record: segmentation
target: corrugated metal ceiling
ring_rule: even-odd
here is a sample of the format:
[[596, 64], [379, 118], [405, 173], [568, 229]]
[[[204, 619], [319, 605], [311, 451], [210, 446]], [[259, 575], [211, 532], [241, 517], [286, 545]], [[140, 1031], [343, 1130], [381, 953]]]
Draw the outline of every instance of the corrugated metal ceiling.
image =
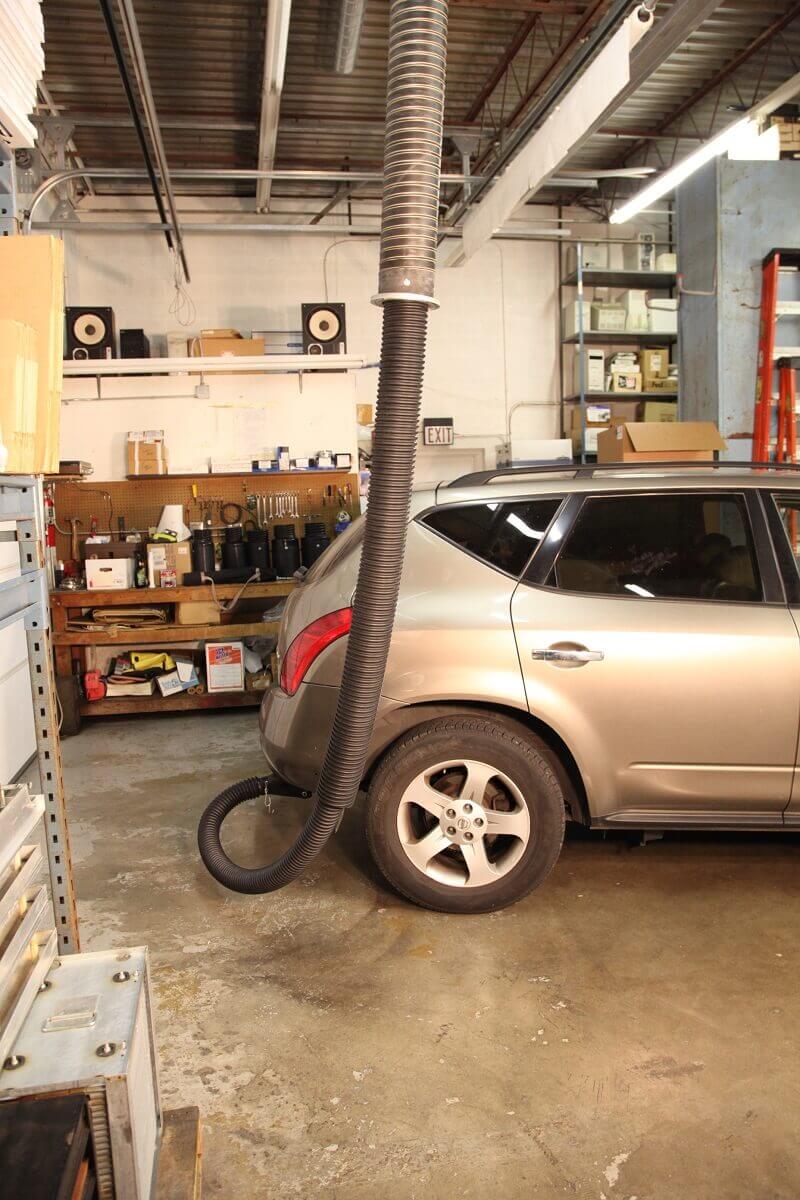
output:
[[[138, 21], [170, 167], [255, 167], [267, 0], [135, 0]], [[368, 0], [356, 68], [352, 76], [336, 76], [331, 69], [339, 5], [331, 0], [293, 0], [276, 166], [290, 167], [380, 166], [381, 157], [389, 0]], [[74, 142], [85, 163], [97, 166], [136, 165], [142, 162], [99, 7], [93, 0], [43, 0], [46, 35], [46, 86], [65, 116], [76, 115]], [[609, 127], [620, 132], [652, 132], [675, 109], [781, 17], [799, 5], [780, 0], [726, 0], [618, 111]], [[446, 123], [461, 127], [530, 13], [522, 0], [517, 8], [463, 1], [451, 3]], [[765, 49], [754, 55], [719, 92], [711, 92], [682, 122], [679, 130], [695, 138], [732, 119], [727, 105], [748, 104], [792, 74], [800, 60], [800, 14]], [[553, 13], [539, 13], [535, 42], [528, 40], [505, 79], [498, 82], [482, 119], [485, 133], [504, 107], [506, 115], [551, 62], [560, 43], [591, 3], [551, 0]], [[634, 149], [640, 161], [645, 148], [655, 166], [673, 152], [674, 144], [597, 136], [573, 156], [570, 167], [613, 167]], [[252, 194], [253, 184], [226, 185], [227, 191]], [[657, 18], [670, 11], [669, 0], [659, 0]], [[275, 195], [295, 190], [276, 184]], [[448, 166], [458, 170], [458, 159], [450, 158]]]

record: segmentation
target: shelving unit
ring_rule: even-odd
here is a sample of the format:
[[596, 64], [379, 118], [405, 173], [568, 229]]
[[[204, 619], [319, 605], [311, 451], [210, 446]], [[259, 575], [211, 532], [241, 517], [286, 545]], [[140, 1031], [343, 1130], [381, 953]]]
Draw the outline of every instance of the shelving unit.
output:
[[53, 671], [46, 573], [44, 564], [45, 530], [41, 480], [31, 476], [0, 476], [0, 523], [13, 526], [12, 534], [19, 554], [19, 571], [0, 582], [0, 629], [22, 622], [25, 630], [41, 793], [44, 797], [47, 856], [59, 954], [79, 951], [78, 928], [60, 751], [58, 706]]
[[[75, 658], [85, 670], [86, 649], [90, 647], [153, 647], [166, 648], [211, 640], [271, 635], [277, 633], [278, 622], [266, 622], [261, 619], [241, 620], [223, 624], [185, 625], [172, 622], [161, 626], [139, 629], [126, 629], [113, 626], [99, 630], [67, 629], [70, 619], [84, 610], [99, 607], [127, 607], [133, 605], [169, 605], [184, 601], [208, 601], [211, 596], [210, 586], [203, 585], [195, 587], [124, 589], [110, 591], [56, 590], [50, 593], [56, 673], [59, 678], [71, 676]], [[255, 691], [191, 694], [114, 697], [77, 703], [77, 714], [82, 717], [258, 706], [264, 692]], [[291, 593], [295, 585], [292, 579], [247, 585], [242, 601], [279, 599]], [[229, 599], [242, 589], [238, 584], [220, 584], [215, 588], [219, 599]]]
[[[587, 391], [585, 383], [585, 362], [584, 349], [591, 346], [614, 347], [671, 346], [677, 344], [677, 334], [645, 331], [598, 331], [585, 328], [583, 304], [578, 305], [578, 332], [565, 336], [563, 329], [564, 288], [575, 288], [578, 302], [584, 301], [584, 289], [589, 287], [670, 292], [676, 287], [677, 277], [674, 272], [583, 267], [583, 242], [576, 243], [576, 269], [560, 276], [559, 302], [560, 339], [562, 350], [561, 376], [562, 384], [561, 408], [563, 432], [571, 437], [571, 427], [566, 420], [568, 406], [580, 406], [580, 462], [586, 462], [586, 405], [595, 402], [610, 402], [652, 400], [678, 403], [677, 392], [631, 392]], [[578, 348], [578, 389], [568, 395], [564, 395], [563, 384], [564, 376], [563, 347], [574, 346]]]

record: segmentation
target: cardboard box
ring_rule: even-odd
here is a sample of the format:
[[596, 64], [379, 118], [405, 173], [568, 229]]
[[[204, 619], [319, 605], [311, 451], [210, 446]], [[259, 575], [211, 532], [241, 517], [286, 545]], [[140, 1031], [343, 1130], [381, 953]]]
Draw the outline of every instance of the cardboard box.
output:
[[189, 663], [176, 664], [176, 670], [155, 678], [162, 697], [181, 693], [199, 684], [199, 678], [193, 664]]
[[39, 391], [37, 337], [33, 328], [20, 322], [2, 319], [0, 323], [0, 472], [12, 474], [28, 474], [37, 472], [42, 440], [46, 441], [46, 432], [37, 429]]
[[191, 544], [188, 540], [180, 542], [168, 542], [150, 543], [147, 547], [147, 561], [148, 583], [150, 587], [161, 587], [160, 577], [163, 570], [174, 570], [176, 577], [177, 586], [181, 586], [184, 574], [191, 572]]
[[622, 392], [628, 392], [639, 393], [642, 389], [642, 376], [640, 372], [622, 371], [612, 371], [611, 384], [610, 390], [615, 393]]
[[[584, 386], [586, 391], [595, 391], [600, 392], [605, 391], [605, 352], [601, 349], [593, 347], [584, 347]], [[578, 381], [576, 378], [576, 386]]]
[[[603, 270], [608, 268], [609, 264], [608, 251], [608, 244], [585, 242], [582, 246], [582, 266], [584, 270], [598, 269]], [[577, 246], [571, 245], [567, 246], [566, 267], [567, 275], [576, 272], [578, 263]]]
[[222, 614], [219, 608], [211, 601], [187, 601], [185, 602], [177, 602], [175, 606], [175, 620], [178, 625], [218, 625], [222, 623]]
[[654, 235], [650, 233], [640, 233], [630, 242], [623, 243], [623, 266], [625, 270], [635, 270], [652, 271], [655, 267], [655, 246]]
[[374, 422], [374, 407], [370, 404], [357, 404], [356, 408], [357, 424], [364, 426], [371, 426]]
[[34, 455], [35, 463], [32, 472], [58, 472], [64, 329], [63, 291], [64, 287], [64, 254], [61, 239], [48, 235], [0, 237], [0, 277], [5, 285], [0, 288], [0, 320], [10, 320], [29, 327], [35, 332], [35, 351], [38, 365]]
[[[609, 428], [611, 421], [611, 405], [587, 405], [585, 412], [586, 416], [585, 433], [585, 450], [589, 453], [596, 453], [598, 434]], [[581, 445], [581, 411], [580, 406], [575, 406], [572, 411], [572, 423], [571, 436], [574, 454], [580, 453]]]
[[645, 291], [641, 290], [630, 289], [621, 293], [617, 299], [617, 303], [621, 304], [625, 310], [625, 330], [630, 331], [647, 331], [649, 316]]
[[204, 334], [192, 340], [191, 357], [217, 357], [263, 356], [265, 352], [264, 338], [243, 338], [239, 335], [233, 336], [226, 330], [227, 336], [208, 335]]
[[644, 391], [649, 390], [648, 383], [655, 378], [666, 378], [668, 374], [669, 362], [669, 350], [665, 347], [641, 349], [640, 360], [644, 384]]
[[621, 332], [625, 330], [626, 313], [624, 307], [618, 303], [593, 301], [590, 307], [590, 328], [595, 331], [612, 332]]
[[139, 543], [113, 539], [103, 542], [95, 542], [88, 538], [84, 542], [81, 550], [83, 559], [107, 559], [126, 558], [135, 559]]
[[130, 431], [127, 436], [126, 453], [126, 474], [151, 476], [156, 475], [166, 475], [168, 471], [168, 459], [163, 430], [145, 430], [143, 431]]
[[677, 394], [678, 390], [678, 376], [671, 375], [664, 378], [650, 378], [648, 386], [644, 387], [646, 391], [659, 392], [670, 394]]
[[244, 644], [240, 641], [217, 641], [206, 643], [205, 649], [207, 689], [209, 693], [228, 691], [244, 691]]
[[88, 558], [85, 563], [86, 588], [91, 591], [116, 590], [129, 589], [135, 587], [135, 560], [131, 558]]
[[648, 423], [624, 422], [600, 434], [598, 438], [598, 463], [646, 461], [664, 462], [673, 461], [713, 461], [715, 451], [726, 449], [726, 444], [713, 422], [652, 422]]
[[669, 298], [650, 298], [648, 311], [649, 317], [649, 332], [666, 333], [677, 333], [677, 314], [678, 300]]
[[642, 412], [643, 421], [647, 423], [652, 422], [673, 422], [677, 421], [677, 403], [669, 401], [654, 401], [648, 400], [643, 403]]
[[[574, 300], [565, 305], [562, 311], [563, 338], [575, 337], [579, 331], [580, 301]], [[591, 327], [591, 306], [589, 301], [584, 299], [582, 303], [583, 307], [583, 331], [588, 331]]]

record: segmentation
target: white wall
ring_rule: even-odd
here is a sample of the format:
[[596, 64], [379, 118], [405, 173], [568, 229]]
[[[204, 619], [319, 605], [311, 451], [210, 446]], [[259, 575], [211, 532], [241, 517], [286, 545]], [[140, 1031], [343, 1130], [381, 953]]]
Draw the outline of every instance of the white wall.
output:
[[[519, 409], [513, 416], [513, 434], [523, 437], [555, 437], [558, 423], [557, 246], [547, 242], [493, 241], [464, 267], [441, 270], [436, 280], [440, 311], [432, 313], [423, 405], [424, 415], [454, 417], [460, 470], [461, 451], [476, 450], [493, 466], [495, 446], [504, 438], [508, 411], [519, 401], [535, 406]], [[122, 439], [127, 428], [162, 427], [166, 429], [172, 470], [213, 452], [229, 457], [250, 456], [252, 448], [288, 441], [294, 454], [310, 453], [320, 448], [350, 449], [354, 431], [354, 403], [374, 403], [378, 374], [374, 370], [345, 375], [305, 377], [301, 394], [295, 377], [210, 377], [211, 401], [136, 399], [70, 404], [64, 409], [62, 456], [87, 458], [94, 463], [96, 479], [123, 476]], [[212, 327], [298, 329], [300, 301], [337, 300], [347, 303], [348, 351], [374, 361], [379, 357], [380, 311], [369, 302], [376, 288], [378, 244], [376, 238], [188, 233], [186, 241], [192, 280], [189, 290], [197, 312], [189, 331]], [[113, 306], [118, 327], [144, 327], [156, 353], [162, 353], [163, 334], [179, 327], [169, 308], [174, 298], [170, 261], [162, 238], [153, 234], [65, 234], [68, 304]], [[177, 390], [186, 395], [190, 376], [116, 381], [116, 391], [138, 397]], [[71, 381], [65, 394], [86, 394], [86, 385]], [[418, 477], [427, 473], [423, 452]], [[440, 474], [441, 455], [436, 456], [436, 474]]]

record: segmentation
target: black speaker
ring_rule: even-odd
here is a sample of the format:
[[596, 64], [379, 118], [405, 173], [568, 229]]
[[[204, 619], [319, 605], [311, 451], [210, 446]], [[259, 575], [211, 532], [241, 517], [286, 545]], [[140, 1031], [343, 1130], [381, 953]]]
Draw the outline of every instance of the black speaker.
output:
[[120, 329], [120, 357], [124, 359], [150, 358], [150, 347], [149, 340], [142, 329]]
[[116, 354], [116, 341], [113, 309], [106, 307], [89, 308], [73, 306], [65, 309], [66, 328], [65, 349], [65, 358], [79, 360], [113, 358]]
[[301, 306], [302, 318], [303, 353], [312, 355], [327, 354], [346, 354], [346, 332], [345, 305], [341, 303], [304, 303]]

